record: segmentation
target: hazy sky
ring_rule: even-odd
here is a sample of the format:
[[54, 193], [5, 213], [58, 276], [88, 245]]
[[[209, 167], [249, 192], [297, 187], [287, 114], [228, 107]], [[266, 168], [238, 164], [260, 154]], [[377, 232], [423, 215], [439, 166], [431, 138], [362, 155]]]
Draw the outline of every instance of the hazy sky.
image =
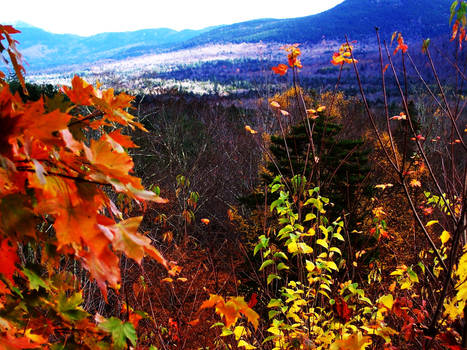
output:
[[84, 35], [90, 35], [101, 32], [112, 31], [125, 31], [149, 28], [167, 27], [178, 30], [185, 29], [199, 29], [214, 25], [227, 24], [260, 18], [285, 18], [305, 16], [321, 12], [342, 2], [343, 0], [232, 0], [228, 1], [210, 0], [94, 0], [20, 0], [16, 1], [3, 1], [0, 11], [0, 23], [16, 21], [22, 21], [55, 33], [70, 33]]

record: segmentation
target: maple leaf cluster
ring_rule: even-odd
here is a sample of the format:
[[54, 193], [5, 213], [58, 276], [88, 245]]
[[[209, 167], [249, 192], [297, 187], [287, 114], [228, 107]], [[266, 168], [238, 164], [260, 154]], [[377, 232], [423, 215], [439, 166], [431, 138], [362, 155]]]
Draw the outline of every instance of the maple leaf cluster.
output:
[[391, 44], [392, 42], [396, 36], [397, 34], [397, 40], [396, 38], [397, 44], [397, 45], [393, 53], [394, 56], [398, 51], [402, 51], [402, 53], [406, 53], [408, 49], [408, 45], [406, 44], [405, 43], [402, 34], [399, 32], [394, 32], [391, 39]]
[[299, 44], [294, 44], [292, 45], [284, 46], [279, 49], [286, 51], [288, 60], [288, 66], [285, 64], [280, 64], [277, 66], [272, 67], [272, 71], [276, 74], [283, 75], [287, 74], [288, 68], [296, 69], [294, 68], [302, 68], [302, 65], [300, 60], [299, 57], [301, 54], [301, 52], [299, 48]]
[[352, 51], [354, 47], [353, 45], [357, 42], [355, 41], [350, 42], [352, 43], [345, 43], [340, 46], [339, 51], [334, 53], [331, 62], [334, 65], [339, 66], [337, 65], [342, 65], [345, 63], [349, 63], [349, 64], [358, 62], [358, 60], [354, 59], [352, 55]]
[[[73, 310], [73, 319], [86, 329], [93, 326], [86, 317], [87, 313], [80, 309], [81, 292], [67, 300], [64, 290], [53, 288], [50, 280], [44, 279], [33, 271], [19, 266], [18, 246], [31, 243], [41, 249], [42, 260], [50, 275], [59, 269], [61, 256], [78, 259], [96, 281], [104, 297], [107, 298], [107, 286], [118, 289], [121, 281], [119, 253], [123, 253], [140, 264], [144, 256], [150, 256], [168, 269], [167, 262], [146, 236], [137, 232], [143, 217], [125, 218], [108, 194], [113, 191], [127, 196], [144, 207], [144, 201], [167, 202], [153, 192], [145, 190], [140, 179], [133, 174], [134, 163], [126, 149], [137, 147], [128, 136], [123, 133], [124, 128], [146, 130], [128, 111], [134, 98], [124, 93], [115, 94], [113, 89], [102, 90], [75, 76], [70, 87], [64, 86], [54, 98], [24, 102], [18, 93], [12, 94], [2, 72], [0, 76], [0, 123], [2, 130], [0, 137], [0, 246], [2, 250], [0, 261], [0, 311], [15, 293], [19, 279], [29, 279], [29, 290], [43, 288], [56, 297], [48, 300], [66, 322], [70, 321], [65, 310]], [[22, 344], [20, 348], [37, 348], [39, 344], [46, 343], [54, 328], [50, 327], [40, 335], [18, 336], [16, 322], [21, 323], [15, 316], [11, 319], [1, 316], [0, 321], [0, 344]], [[20, 55], [11, 36], [18, 32], [12, 26], [0, 26], [0, 53], [7, 52], [25, 93], [26, 93]], [[40, 327], [30, 320], [30, 327]], [[117, 322], [119, 327], [132, 327]]]
[[[121, 133], [121, 126], [137, 127], [143, 129], [125, 109], [131, 107], [132, 97], [123, 93], [115, 97], [112, 89], [99, 91], [75, 75], [71, 87], [63, 87], [63, 91], [73, 104], [64, 112], [59, 109], [53, 110], [42, 100], [23, 103], [19, 96], [11, 93], [6, 85], [0, 91], [0, 116], [2, 125], [6, 125], [6, 132], [0, 136], [0, 174], [2, 185], [0, 196], [3, 209], [0, 215], [0, 233], [5, 237], [15, 237], [18, 241], [30, 239], [44, 239], [32, 224], [19, 230], [17, 223], [35, 222], [46, 217], [53, 222], [57, 240], [57, 248], [60, 252], [73, 254], [80, 259], [96, 280], [105, 296], [107, 282], [114, 287], [118, 286], [120, 279], [117, 251], [121, 251], [139, 263], [146, 253], [165, 265], [165, 260], [150, 243], [150, 239], [136, 232], [142, 217], [131, 218], [118, 222], [122, 214], [103, 190], [103, 186], [109, 186], [137, 201], [152, 200], [158, 202], [165, 202], [153, 192], [144, 190], [140, 179], [130, 174], [134, 165], [132, 159], [125, 149], [136, 146], [129, 137]], [[77, 127], [82, 130], [99, 130], [105, 126], [115, 128], [111, 133], [104, 133], [89, 142], [73, 135]], [[78, 111], [78, 105], [95, 106], [94, 112], [83, 116]], [[69, 114], [72, 110], [76, 111], [75, 115]]]

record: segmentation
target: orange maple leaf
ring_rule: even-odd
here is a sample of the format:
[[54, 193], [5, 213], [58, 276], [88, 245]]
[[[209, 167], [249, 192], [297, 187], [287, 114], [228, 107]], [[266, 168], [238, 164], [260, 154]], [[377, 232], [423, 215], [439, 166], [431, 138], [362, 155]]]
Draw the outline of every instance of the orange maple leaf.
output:
[[72, 81], [72, 88], [63, 85], [62, 90], [70, 99], [74, 103], [78, 105], [84, 105], [88, 106], [92, 104], [92, 99], [95, 95], [95, 90], [93, 86], [89, 84], [81, 78], [75, 75]]
[[143, 236], [137, 232], [143, 217], [133, 217], [122, 221], [112, 226], [99, 226], [103, 230], [108, 230], [113, 236], [111, 240], [114, 249], [123, 252], [128, 256], [140, 264], [145, 254], [152, 257], [161, 264], [168, 270], [169, 269], [167, 261], [163, 257], [157, 249], [152, 246], [150, 238]]
[[259, 315], [252, 309], [248, 305], [245, 301], [243, 297], [230, 297], [228, 301], [226, 302], [223, 297], [215, 294], [210, 294], [210, 298], [202, 303], [200, 310], [206, 308], [215, 307], [216, 313], [225, 318], [225, 325], [227, 328], [234, 324], [241, 315], [244, 315], [248, 320], [257, 329], [259, 322]]
[[280, 64], [277, 66], [272, 67], [273, 72], [276, 74], [282, 75], [281, 76], [286, 74], [288, 69], [287, 65], [283, 64]]
[[401, 34], [401, 33], [398, 33], [397, 42], [398, 44], [393, 53], [394, 56], [400, 49], [403, 52], [401, 53], [406, 53], [408, 49], [408, 44], [407, 46], [404, 42], [404, 40]]
[[370, 336], [363, 336], [360, 332], [351, 335], [348, 338], [335, 341], [330, 347], [331, 350], [362, 350], [366, 349], [368, 345], [372, 343]]

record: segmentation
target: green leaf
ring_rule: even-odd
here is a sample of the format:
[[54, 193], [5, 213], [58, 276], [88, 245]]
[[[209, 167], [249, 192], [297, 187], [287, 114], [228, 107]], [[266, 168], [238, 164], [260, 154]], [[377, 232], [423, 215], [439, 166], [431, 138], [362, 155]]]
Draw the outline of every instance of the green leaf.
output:
[[419, 281], [418, 276], [410, 267], [407, 271], [407, 273], [409, 277], [412, 282], [416, 282], [418, 283]]
[[275, 279], [281, 279], [278, 275], [274, 274], [269, 274], [267, 278], [267, 284], [269, 284]]
[[270, 310], [268, 313], [268, 318], [271, 319], [275, 317], [276, 315], [280, 313], [280, 311], [276, 310]]
[[425, 272], [425, 266], [422, 262], [418, 262], [418, 265], [421, 269], [424, 274]]
[[282, 201], [283, 200], [279, 199], [277, 200], [272, 203], [271, 204], [270, 209], [271, 213]]
[[458, 1], [457, 0], [455, 1], [451, 4], [450, 11], [450, 15], [449, 24], [451, 24], [453, 16], [454, 16], [456, 8], [458, 4]]
[[115, 317], [112, 317], [107, 320], [99, 324], [99, 328], [110, 333], [112, 337], [113, 342], [116, 349], [123, 349], [127, 344], [128, 339], [134, 347], [135, 347], [137, 338], [135, 329], [133, 325], [128, 322], [124, 323], [119, 319]]
[[87, 317], [88, 313], [86, 312], [79, 306], [83, 301], [81, 292], [74, 293], [68, 298], [65, 292], [60, 292], [58, 298], [58, 312], [62, 315], [65, 320], [70, 321], [79, 321]]
[[39, 290], [39, 287], [42, 287], [47, 290], [50, 290], [46, 283], [34, 272], [24, 267], [23, 272], [28, 278], [29, 282], [29, 289], [35, 290]]
[[276, 258], [282, 258], [286, 260], [288, 260], [288, 258], [286, 254], [282, 252], [277, 252], [273, 255], [275, 259]]
[[278, 232], [278, 236], [281, 237], [279, 236], [286, 235], [288, 233], [292, 232], [294, 229], [292, 225], [287, 225]]
[[257, 244], [254, 249], [254, 255], [256, 255], [259, 250], [263, 248], [263, 244], [261, 242]]
[[272, 335], [267, 337], [263, 340], [262, 344], [264, 344], [277, 338], [279, 336], [275, 335]]
[[279, 271], [285, 269], [289, 269], [289, 267], [282, 262], [278, 264], [277, 267], [277, 268]]
[[218, 323], [214, 323], [213, 326], [212, 324], [210, 328], [219, 327], [219, 326], [222, 327], [226, 326], [223, 324], [225, 323], [220, 322], [216, 322]]
[[271, 188], [271, 193], [273, 193], [277, 191], [282, 185], [280, 184], [274, 184]]
[[428, 37], [427, 39], [423, 41], [422, 49], [422, 53], [425, 53], [427, 50], [430, 44], [431, 41]]
[[313, 213], [309, 213], [307, 214], [306, 214], [304, 222], [312, 220], [316, 218], [316, 215]]
[[220, 335], [224, 337], [224, 336], [228, 336], [233, 334], [233, 332], [229, 329], [224, 327], [222, 330], [221, 334]]
[[267, 306], [269, 308], [278, 307], [282, 306], [282, 300], [280, 299], [271, 299]]
[[260, 268], [259, 267], [259, 271], [261, 271], [268, 266], [275, 263], [274, 262], [272, 259], [267, 259], [269, 260], [264, 261]]

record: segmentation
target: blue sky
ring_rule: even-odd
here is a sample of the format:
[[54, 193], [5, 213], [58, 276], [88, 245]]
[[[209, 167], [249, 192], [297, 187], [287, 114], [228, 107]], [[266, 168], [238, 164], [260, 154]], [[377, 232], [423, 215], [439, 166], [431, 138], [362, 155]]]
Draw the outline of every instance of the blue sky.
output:
[[117, 31], [125, 31], [141, 29], [166, 27], [178, 30], [187, 29], [199, 29], [214, 25], [229, 24], [259, 18], [286, 18], [306, 16], [324, 11], [338, 4], [344, 0], [298, 0], [292, 1], [280, 0], [240, 0], [230, 1], [208, 0], [168, 0], [164, 1], [156, 0], [50, 0], [23, 0], [19, 1], [6, 1], [1, 5], [0, 18], [0, 24], [15, 21], [22, 21], [55, 33], [70, 33], [82, 35], [90, 35], [102, 32]]

